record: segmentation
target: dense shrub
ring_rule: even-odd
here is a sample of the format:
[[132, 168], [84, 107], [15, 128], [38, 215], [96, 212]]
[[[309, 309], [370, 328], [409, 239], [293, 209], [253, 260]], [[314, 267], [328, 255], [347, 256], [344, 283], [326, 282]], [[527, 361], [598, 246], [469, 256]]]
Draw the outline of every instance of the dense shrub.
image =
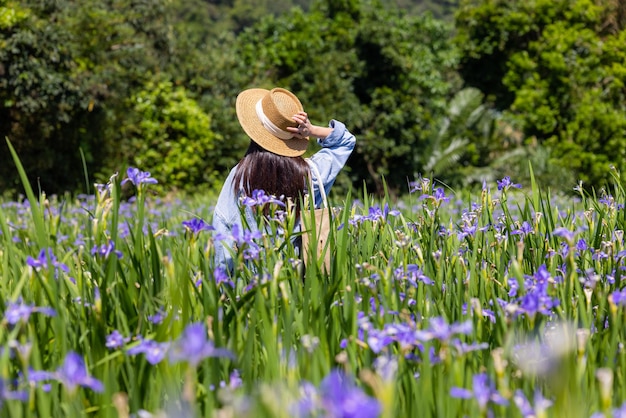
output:
[[132, 164], [145, 168], [167, 189], [195, 190], [200, 185], [213, 185], [219, 177], [216, 168], [216, 150], [222, 137], [211, 131], [211, 117], [201, 110], [196, 101], [190, 98], [184, 87], [176, 86], [167, 81], [148, 83], [144, 89], [131, 97], [129, 107], [136, 113], [137, 122], [135, 126], [128, 128], [129, 140], [128, 157]]

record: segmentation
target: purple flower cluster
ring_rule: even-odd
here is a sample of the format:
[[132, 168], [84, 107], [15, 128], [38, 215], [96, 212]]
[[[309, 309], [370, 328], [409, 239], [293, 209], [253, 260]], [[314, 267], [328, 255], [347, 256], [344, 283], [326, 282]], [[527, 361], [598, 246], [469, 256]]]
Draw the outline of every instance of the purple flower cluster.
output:
[[246, 196], [242, 198], [242, 205], [250, 207], [256, 207], [263, 206], [267, 204], [275, 204], [281, 207], [285, 207], [285, 204], [282, 200], [271, 195], [267, 195], [264, 190], [253, 190], [251, 196]]
[[420, 200], [428, 200], [433, 202], [436, 207], [440, 207], [443, 202], [449, 202], [450, 198], [446, 195], [444, 189], [440, 187], [436, 187], [431, 194], [423, 194], [420, 196]]
[[[223, 380], [219, 382], [219, 388], [227, 388], [233, 390], [237, 389], [243, 385], [243, 380], [241, 379], [240, 372], [236, 369], [230, 373], [229, 377], [228, 382]], [[213, 384], [209, 386], [209, 390], [214, 391], [218, 388]]]
[[14, 325], [18, 323], [18, 322], [27, 323], [31, 314], [38, 313], [49, 316], [55, 316], [56, 312], [53, 308], [47, 307], [38, 307], [31, 304], [25, 304], [21, 298], [14, 302], [8, 302], [4, 313], [5, 319], [9, 324]]
[[525, 221], [523, 221], [520, 227], [513, 230], [511, 232], [512, 235], [520, 235], [523, 237], [522, 238], [528, 235], [534, 234], [534, 230], [532, 226], [529, 222]]
[[449, 344], [457, 348], [458, 353], [463, 353], [477, 349], [487, 348], [482, 345], [469, 345], [461, 343], [457, 338], [452, 338], [458, 335], [470, 335], [472, 332], [472, 324], [470, 320], [460, 323], [449, 324], [443, 318], [437, 317], [431, 318], [426, 329], [417, 329], [413, 323], [386, 323], [382, 329], [376, 329], [364, 315], [360, 315], [358, 322], [359, 328], [359, 337], [363, 337], [367, 333], [366, 341], [369, 348], [375, 353], [379, 353], [386, 347], [395, 342], [404, 350], [415, 348], [423, 349], [423, 343], [433, 341], [437, 341]]
[[152, 178], [150, 172], [145, 172], [133, 167], [129, 167], [127, 170], [127, 178], [123, 180], [121, 184], [123, 185], [130, 182], [137, 187], [143, 184], [157, 184], [158, 182], [156, 179]]
[[194, 368], [204, 359], [210, 357], [233, 358], [232, 353], [226, 349], [216, 348], [211, 340], [207, 339], [207, 332], [203, 323], [192, 323], [186, 327], [180, 337], [173, 345], [169, 353], [169, 359], [171, 363], [186, 362]]
[[[201, 323], [192, 323], [185, 328], [179, 338], [172, 342], [159, 342], [149, 339], [140, 338], [140, 342], [126, 351], [130, 355], [144, 354], [145, 358], [150, 364], [155, 365], [159, 363], [169, 355], [169, 363], [187, 362], [190, 366], [195, 367], [204, 359], [209, 357], [234, 358], [233, 354], [228, 350], [215, 347], [213, 342], [209, 340], [205, 326]], [[116, 330], [106, 339], [110, 344], [116, 348], [121, 346], [126, 341]]]
[[31, 382], [38, 382], [50, 380], [55, 380], [60, 382], [70, 393], [74, 393], [79, 386], [91, 389], [96, 392], [102, 392], [104, 389], [102, 382], [88, 375], [86, 367], [82, 356], [72, 351], [68, 352], [62, 365], [54, 372], [30, 370], [28, 377]]
[[135, 346], [128, 349], [126, 354], [133, 355], [144, 354], [145, 357], [149, 364], [155, 365], [161, 362], [165, 357], [169, 348], [170, 344], [169, 342], [164, 342], [160, 343], [150, 339], [145, 339], [141, 338], [139, 343]]
[[125, 337], [117, 330], [112, 331], [106, 338], [105, 346], [110, 349], [116, 349], [121, 347], [131, 339], [129, 337]]
[[232, 288], [236, 287], [234, 282], [223, 267], [217, 266], [214, 270], [214, 279], [216, 284], [219, 285], [222, 283], [227, 284]]
[[202, 231], [209, 231], [214, 230], [213, 226], [212, 226], [207, 223], [202, 219], [198, 217], [195, 217], [190, 220], [181, 222], [185, 229], [192, 234], [196, 235]]
[[234, 224], [230, 232], [231, 233], [219, 233], [215, 236], [215, 240], [220, 241], [233, 241], [239, 248], [243, 248], [243, 255], [245, 260], [257, 259], [261, 251], [261, 246], [254, 240], [262, 238], [261, 232], [257, 230], [248, 230], [242, 231], [238, 224]]
[[473, 376], [472, 383], [472, 388], [468, 389], [456, 387], [452, 388], [450, 393], [452, 397], [464, 399], [475, 399], [482, 411], [486, 410], [487, 407], [490, 402], [500, 405], [507, 405], [508, 401], [497, 391], [494, 384], [493, 384], [485, 373], [480, 373]]
[[409, 184], [409, 192], [410, 194], [414, 193], [418, 191], [425, 193], [430, 189], [430, 179], [426, 178], [421, 178], [415, 181], [411, 181]]
[[553, 404], [553, 402], [543, 397], [542, 393], [538, 390], [535, 391], [533, 399], [534, 407], [529, 401], [522, 390], [519, 389], [514, 392], [513, 401], [520, 411], [523, 417], [528, 417], [528, 418], [545, 415], [545, 410]]
[[610, 297], [614, 304], [618, 306], [626, 306], [626, 288], [624, 288], [620, 290], [616, 290], [610, 294]]
[[110, 255], [113, 254], [120, 260], [123, 256], [121, 251], [115, 249], [115, 243], [110, 240], [105, 244], [99, 246], [95, 245], [91, 250], [91, 254], [94, 255], [99, 256], [105, 259], [109, 258]]
[[379, 416], [382, 411], [381, 405], [378, 400], [369, 396], [356, 385], [353, 378], [337, 370], [333, 370], [321, 381], [319, 389], [309, 383], [304, 383], [301, 388], [301, 397], [295, 407], [295, 416], [300, 417], [310, 417], [323, 416], [337, 418], [374, 418]]
[[[514, 309], [516, 314], [525, 314], [532, 317], [538, 313], [545, 315], [550, 315], [553, 308], [559, 305], [559, 299], [549, 295], [549, 284], [552, 278], [544, 263], [540, 266], [533, 276], [526, 276], [524, 284], [525, 294], [518, 297], [512, 302], [518, 304], [518, 308]], [[510, 285], [509, 296], [516, 297], [519, 289], [519, 285], [515, 279], [510, 279], [509, 283]], [[504, 306], [510, 304], [503, 302]]]
[[382, 209], [378, 206], [373, 206], [368, 209], [368, 215], [356, 214], [350, 218], [349, 223], [353, 225], [368, 221], [370, 222], [383, 221], [383, 222], [387, 220], [390, 215], [396, 217], [400, 215], [400, 211], [390, 209], [389, 205], [386, 203]]
[[53, 252], [51, 248], [41, 250], [37, 258], [35, 258], [28, 256], [26, 260], [27, 265], [35, 269], [36, 271], [45, 270], [51, 267], [54, 267], [57, 274], [59, 269], [66, 273], [69, 273], [69, 268], [66, 264], [58, 262], [56, 257]]
[[405, 268], [401, 266], [397, 268], [394, 272], [394, 276], [397, 280], [406, 281], [412, 285], [412, 286], [417, 287], [419, 281], [427, 285], [433, 285], [434, 281], [423, 273], [422, 269], [421, 269], [415, 264], [408, 264]]
[[497, 180], [497, 187], [499, 191], [505, 191], [512, 187], [515, 188], [522, 188], [521, 184], [515, 183], [512, 182], [510, 176], [506, 176], [501, 180]]

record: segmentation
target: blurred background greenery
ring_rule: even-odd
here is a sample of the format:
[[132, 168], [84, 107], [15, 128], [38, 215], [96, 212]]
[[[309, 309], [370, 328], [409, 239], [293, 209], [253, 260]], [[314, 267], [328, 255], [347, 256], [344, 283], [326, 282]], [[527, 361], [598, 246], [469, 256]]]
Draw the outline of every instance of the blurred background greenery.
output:
[[[370, 191], [383, 193], [385, 181], [393, 195], [407, 191], [407, 182], [420, 175], [435, 178], [452, 187], [472, 187], [508, 174], [520, 183], [527, 181], [529, 160], [538, 180], [546, 187], [569, 190], [581, 180], [586, 187], [602, 187], [610, 175], [610, 165], [624, 172], [626, 152], [626, 0], [79, 0], [0, 0], [0, 136], [8, 138], [19, 154], [34, 186], [48, 193], [93, 192], [92, 185], [131, 165], [150, 172], [159, 180], [160, 191], [212, 192], [218, 189], [226, 173], [244, 153], [248, 142], [235, 117], [234, 102], [238, 92], [248, 87], [286, 87], [298, 94], [314, 123], [325, 124], [331, 117], [343, 121], [358, 136], [358, 146], [337, 183], [340, 188], [367, 186]], [[0, 144], [0, 193], [19, 193], [21, 186], [4, 139]]]

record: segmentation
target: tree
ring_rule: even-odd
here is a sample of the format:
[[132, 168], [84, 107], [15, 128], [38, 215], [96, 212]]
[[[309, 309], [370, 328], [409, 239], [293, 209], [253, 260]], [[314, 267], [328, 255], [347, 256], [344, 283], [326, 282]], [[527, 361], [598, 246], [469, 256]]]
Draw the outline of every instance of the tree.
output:
[[[129, 163], [125, 156], [120, 154], [122, 136], [118, 133], [130, 116], [125, 104], [128, 97], [167, 65], [171, 58], [171, 39], [164, 0], [115, 0], [104, 2], [89, 0], [78, 2], [63, 0], [51, 2], [25, 1], [4, 3], [1, 9], [3, 18], [0, 31], [0, 135], [9, 137], [21, 157], [28, 175], [49, 194], [84, 189], [83, 162], [90, 174], [107, 178], [116, 167]], [[2, 161], [0, 169], [0, 190], [14, 189], [18, 186], [17, 174], [10, 161]], [[9, 158], [8, 152], [2, 152], [2, 158]]]
[[250, 81], [267, 87], [278, 85], [288, 87], [298, 94], [313, 120], [323, 120], [328, 117], [337, 117], [345, 121], [358, 137], [357, 148], [349, 164], [352, 181], [359, 187], [364, 178], [371, 189], [383, 192], [383, 175], [394, 190], [405, 189], [408, 178], [420, 170], [414, 164], [438, 117], [444, 113], [447, 100], [458, 83], [454, 70], [456, 63], [455, 51], [448, 41], [450, 27], [428, 16], [412, 17], [385, 8], [377, 1], [345, 2], [318, 1], [308, 15], [296, 9], [281, 17], [268, 17], [242, 33], [238, 39], [241, 49], [240, 53], [251, 74]]
[[536, 138], [539, 144], [551, 150], [551, 164], [574, 170], [575, 176], [592, 186], [601, 186], [609, 176], [609, 164], [621, 169], [626, 168], [626, 89], [626, 38], [624, 32], [606, 31], [607, 13], [618, 9], [607, 9], [605, 4], [596, 5], [592, 0], [481, 1], [465, 2], [457, 17], [458, 40], [461, 50], [461, 72], [466, 82], [481, 89], [503, 111], [519, 122], [520, 127], [528, 138]]
[[87, 98], [75, 76], [78, 70], [75, 53], [70, 47], [72, 35], [67, 28], [48, 23], [58, 20], [64, 10], [53, 4], [27, 7], [13, 1], [0, 6], [0, 16], [4, 16], [0, 24], [0, 133], [1, 139], [0, 190], [15, 189], [18, 184], [17, 172], [4, 141], [6, 135], [18, 153], [27, 172], [31, 174], [33, 183], [48, 191], [68, 185], [75, 187], [80, 184], [82, 168], [80, 162], [79, 148], [82, 141], [80, 130], [90, 123], [96, 124], [97, 115], [87, 113]]
[[136, 123], [127, 125], [125, 135], [128, 139], [124, 153], [133, 165], [149, 172], [160, 182], [160, 188], [167, 190], [175, 189], [193, 191], [200, 185], [216, 187], [217, 182], [223, 180], [217, 175], [216, 164], [216, 150], [220, 145], [221, 137], [212, 132], [210, 117], [200, 109], [196, 101], [190, 98], [185, 88], [181, 86], [174, 87], [170, 81], [155, 82], [150, 80], [144, 88], [128, 99], [128, 107], [136, 117]]

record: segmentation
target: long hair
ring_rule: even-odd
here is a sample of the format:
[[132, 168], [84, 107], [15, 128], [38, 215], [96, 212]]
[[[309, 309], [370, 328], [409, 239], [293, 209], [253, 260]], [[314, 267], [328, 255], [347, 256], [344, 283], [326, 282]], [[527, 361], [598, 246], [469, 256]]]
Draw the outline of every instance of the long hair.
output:
[[310, 176], [308, 163], [301, 157], [288, 157], [275, 154], [264, 149], [252, 140], [245, 155], [239, 163], [234, 176], [233, 185], [235, 193], [239, 192], [242, 186], [245, 194], [250, 196], [254, 190], [262, 190], [266, 193], [277, 197], [284, 196], [285, 200], [290, 199], [294, 202], [297, 215], [299, 215], [301, 202]]

